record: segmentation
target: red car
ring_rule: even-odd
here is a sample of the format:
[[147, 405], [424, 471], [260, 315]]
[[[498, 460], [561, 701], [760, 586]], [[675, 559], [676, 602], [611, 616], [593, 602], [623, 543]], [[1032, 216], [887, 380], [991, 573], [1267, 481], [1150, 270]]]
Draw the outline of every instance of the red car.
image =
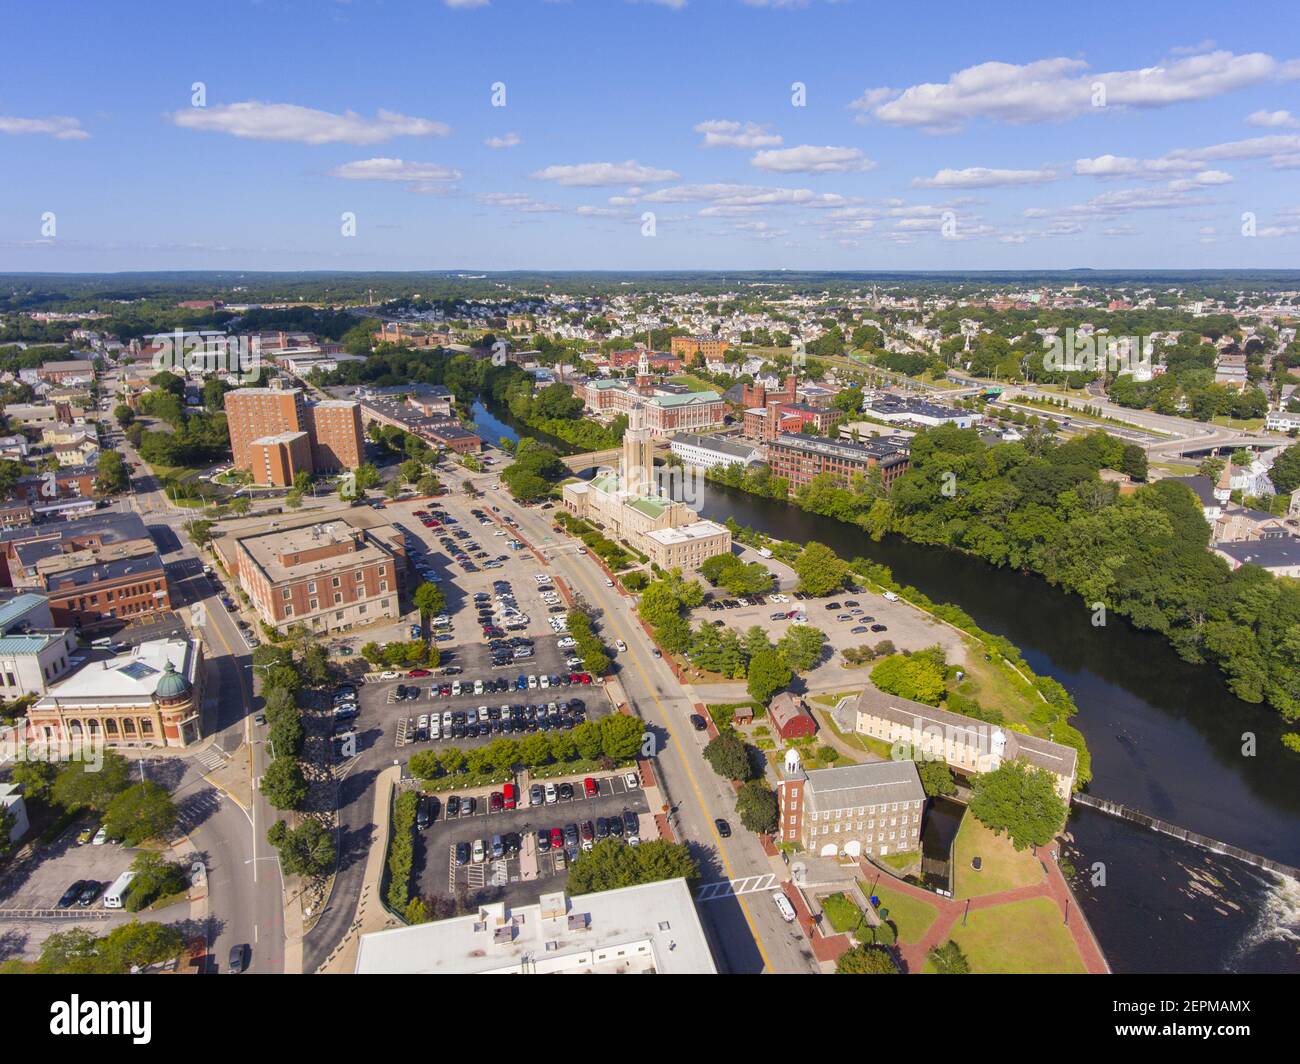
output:
[[412, 512], [414, 516], [423, 518], [428, 516], [428, 512], [424, 510], [416, 510]]
[[589, 798], [597, 796], [598, 791], [597, 785], [594, 779], [590, 777], [586, 777], [583, 781], [584, 794]]
[[503, 786], [503, 790], [502, 795], [505, 810], [512, 810], [516, 808], [517, 804], [517, 793], [515, 785], [508, 783]]
[[407, 676], [409, 678], [419, 678], [431, 676], [431, 671], [427, 669], [419, 668], [408, 671]]
[[592, 681], [590, 674], [586, 673], [579, 674], [579, 679], [582, 684], [590, 684]]
[[563, 833], [561, 828], [557, 827], [550, 828], [550, 844], [552, 850], [558, 851], [563, 849]]
[[492, 792], [489, 801], [489, 811], [493, 813], [503, 810], [504, 800], [502, 792]]

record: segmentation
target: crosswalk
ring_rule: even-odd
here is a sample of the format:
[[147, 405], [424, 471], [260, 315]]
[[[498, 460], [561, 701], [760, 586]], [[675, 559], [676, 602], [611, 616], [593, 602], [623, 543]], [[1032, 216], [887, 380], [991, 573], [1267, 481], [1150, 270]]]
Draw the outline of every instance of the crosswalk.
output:
[[225, 763], [227, 755], [218, 747], [213, 746], [196, 755], [195, 760], [206, 771], [210, 772], [222, 767]]
[[746, 894], [772, 891], [778, 889], [777, 876], [771, 873], [730, 880], [718, 881], [702, 884], [697, 889], [697, 901], [702, 902], [717, 901]]

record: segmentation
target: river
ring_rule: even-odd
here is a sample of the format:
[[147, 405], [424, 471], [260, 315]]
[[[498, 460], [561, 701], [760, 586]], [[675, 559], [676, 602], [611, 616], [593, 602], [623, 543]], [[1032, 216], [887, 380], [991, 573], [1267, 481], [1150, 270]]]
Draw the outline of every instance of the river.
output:
[[[1080, 710], [1072, 721], [1086, 737], [1092, 756], [1091, 793], [1126, 804], [1192, 830], [1294, 866], [1300, 866], [1300, 765], [1279, 746], [1280, 718], [1270, 710], [1241, 702], [1229, 693], [1215, 669], [1185, 663], [1156, 635], [1136, 631], [1119, 617], [1095, 628], [1086, 605], [1034, 576], [1001, 569], [953, 551], [914, 544], [895, 536], [876, 544], [851, 526], [718, 484], [706, 484], [700, 514], [720, 522], [729, 518], [770, 535], [802, 543], [819, 540], [847, 559], [862, 556], [889, 566], [900, 583], [913, 585], [935, 601], [960, 605], [984, 629], [1015, 642], [1034, 671], [1055, 678], [1071, 693]], [[1078, 889], [1080, 901], [1114, 970], [1121, 972], [1300, 971], [1300, 884], [1082, 807], [1071, 815], [1066, 855], [1085, 877]], [[1242, 755], [1247, 733], [1256, 736], [1256, 755]]]

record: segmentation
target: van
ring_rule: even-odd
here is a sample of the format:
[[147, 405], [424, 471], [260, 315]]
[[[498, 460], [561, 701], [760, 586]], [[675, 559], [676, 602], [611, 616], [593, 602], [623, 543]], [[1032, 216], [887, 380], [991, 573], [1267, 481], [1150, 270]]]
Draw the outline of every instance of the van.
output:
[[786, 896], [782, 893], [778, 891], [773, 894], [775, 904], [782, 918], [788, 923], [793, 923], [796, 919], [796, 913], [792, 905]]
[[110, 886], [103, 896], [103, 907], [111, 909], [123, 909], [124, 900], [127, 890], [137, 874], [132, 871], [126, 871], [121, 874]]
[[891, 591], [885, 591], [882, 596], [887, 600], [893, 602], [899, 601], [899, 596], [895, 593]]

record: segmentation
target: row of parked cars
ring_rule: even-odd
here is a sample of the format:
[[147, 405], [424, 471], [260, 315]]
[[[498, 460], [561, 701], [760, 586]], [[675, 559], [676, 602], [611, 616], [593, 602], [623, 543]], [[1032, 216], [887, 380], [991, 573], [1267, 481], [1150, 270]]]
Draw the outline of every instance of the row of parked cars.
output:
[[585, 704], [580, 698], [545, 704], [482, 706], [472, 709], [420, 715], [416, 722], [415, 741], [475, 738], [492, 735], [507, 735], [570, 729], [586, 721]]
[[[621, 814], [591, 819], [576, 823], [537, 829], [535, 836], [537, 853], [563, 852], [571, 859], [581, 850], [586, 851], [592, 849], [596, 842], [608, 838], [618, 838], [631, 845], [639, 844], [639, 816], [630, 810], [624, 810]], [[454, 859], [456, 866], [517, 857], [523, 843], [522, 836], [516, 832], [507, 832], [456, 844]]]

